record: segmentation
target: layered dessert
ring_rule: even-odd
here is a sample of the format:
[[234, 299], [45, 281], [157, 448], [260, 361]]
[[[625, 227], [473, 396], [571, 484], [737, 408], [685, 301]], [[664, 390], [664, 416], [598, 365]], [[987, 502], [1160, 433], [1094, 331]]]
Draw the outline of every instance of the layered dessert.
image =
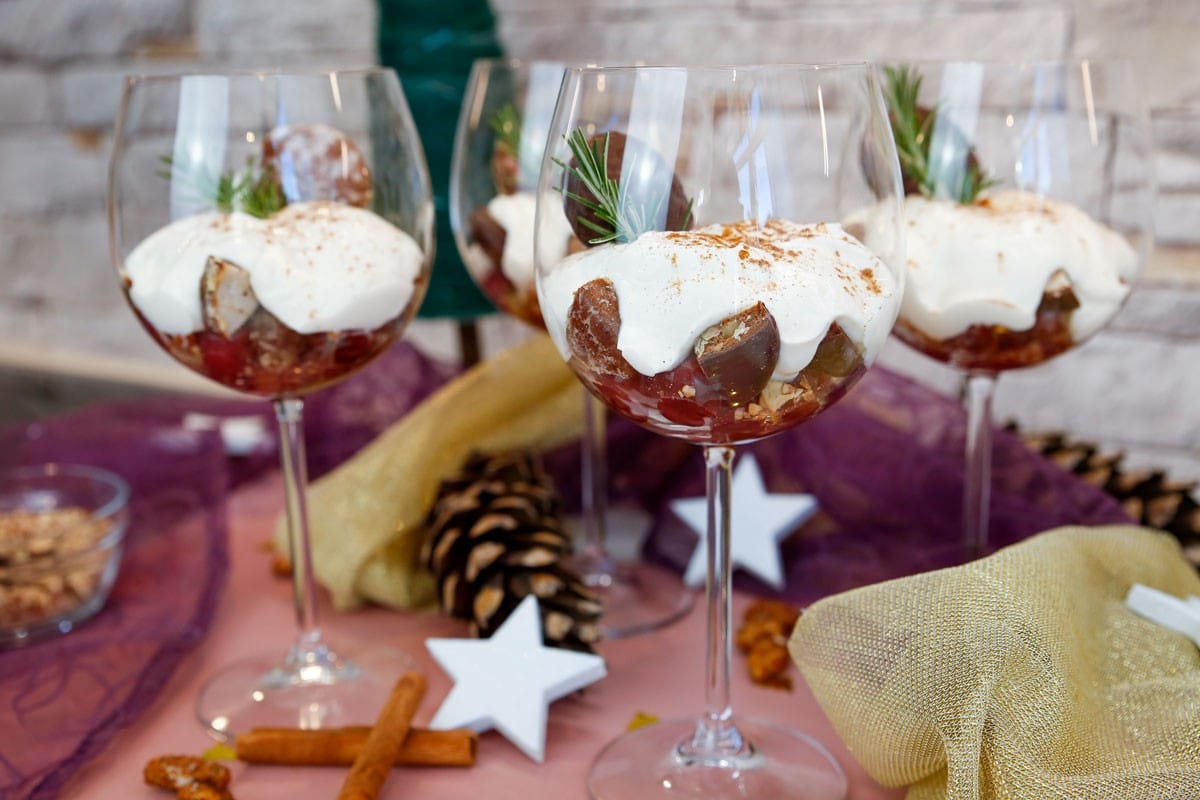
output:
[[694, 206], [674, 169], [646, 144], [614, 131], [585, 136], [579, 129], [566, 139], [573, 158], [564, 167], [562, 209], [583, 248], [543, 271], [537, 290], [548, 330], [562, 355], [591, 391], [624, 416], [657, 431], [699, 443], [722, 444], [755, 440], [796, 425], [834, 402], [861, 377], [884, 343], [898, 312], [900, 288], [890, 269], [863, 243], [837, 223], [806, 224], [783, 219], [749, 220], [695, 227]]
[[622, 414], [650, 428], [700, 443], [731, 443], [766, 437], [811, 417], [841, 396], [865, 371], [885, 341], [899, 307], [898, 287], [892, 273], [867, 247], [837, 224], [806, 224], [776, 218], [761, 224], [750, 221], [711, 225], [688, 231], [645, 231], [629, 242], [610, 242], [567, 257], [540, 283], [540, 298], [548, 329], [560, 351], [589, 388]]
[[[996, 189], [969, 140], [933, 108], [918, 103], [923, 78], [912, 68], [888, 68], [886, 90], [889, 112], [904, 176], [908, 280], [896, 335], [906, 343], [929, 356], [969, 371], [992, 372], [1037, 364], [1063, 352], [1096, 332], [1113, 316], [1129, 292], [1139, 264], [1137, 252], [1123, 236], [1096, 221], [1075, 206], [1026, 191]], [[931, 158], [930, 149], [936, 137], [940, 142], [938, 159]]]
[[[497, 308], [541, 328], [543, 323], [537, 300], [534, 277], [534, 252], [537, 193], [524, 188], [520, 175], [519, 154], [522, 118], [511, 105], [506, 105], [494, 114], [489, 124], [494, 136], [489, 166], [496, 195], [469, 214], [467, 221], [467, 252], [464, 259], [469, 272], [479, 288]], [[566, 254], [569, 247], [579, 248], [559, 204], [550, 202], [545, 204], [547, 233], [542, 240], [546, 258], [556, 261]]]
[[1129, 293], [1139, 263], [1136, 251], [1123, 236], [1099, 223], [1074, 206], [1023, 191], [1001, 191], [984, 195], [969, 204], [911, 196], [906, 199], [908, 282], [896, 333], [903, 341], [926, 354], [966, 370], [997, 371], [1040, 363], [1091, 336], [1110, 320]]
[[[130, 304], [155, 340], [175, 358], [201, 374], [238, 391], [273, 397], [299, 395], [327, 385], [366, 363], [396, 339], [419, 298], [425, 254], [414, 238], [365, 207], [371, 196], [369, 175], [342, 134], [314, 127], [271, 132], [260, 168], [254, 173], [221, 180], [232, 189], [214, 200], [215, 211], [180, 218], [151, 234], [130, 252], [122, 267], [123, 286]], [[328, 163], [333, 157], [351, 168], [343, 171]]]
[[[534, 283], [534, 251], [537, 198], [535, 191], [515, 190], [511, 193], [501, 193], [470, 214], [468, 222], [471, 239], [465, 261], [472, 276], [483, 293], [501, 310], [539, 327], [543, 326]], [[548, 217], [545, 223], [553, 233], [545, 238], [548, 259], [557, 260], [567, 253], [573, 241], [577, 244], [558, 203], [550, 202], [547, 206]]]

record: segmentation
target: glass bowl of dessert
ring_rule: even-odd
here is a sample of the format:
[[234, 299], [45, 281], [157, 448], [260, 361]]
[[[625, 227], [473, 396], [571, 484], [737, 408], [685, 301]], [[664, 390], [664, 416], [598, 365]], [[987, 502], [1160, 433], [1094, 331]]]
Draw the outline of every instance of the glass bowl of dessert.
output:
[[[594, 798], [703, 797], [844, 798], [845, 774], [818, 741], [778, 724], [734, 719], [729, 694], [730, 474], [736, 445], [770, 436], [805, 422], [837, 402], [863, 376], [887, 339], [900, 307], [904, 284], [900, 171], [874, 68], [858, 65], [703, 68], [606, 68], [570, 70], [560, 94], [541, 175], [536, 251], [539, 308], [561, 355], [590, 391], [611, 409], [654, 432], [696, 443], [705, 453], [709, 507], [705, 713], [698, 717], [658, 723], [616, 739], [596, 759], [587, 781]], [[584, 249], [561, 257], [556, 247], [558, 214], [564, 214]]]
[[885, 69], [885, 92], [903, 173], [909, 278], [895, 335], [909, 347], [965, 373], [968, 404], [963, 532], [968, 556], [987, 551], [992, 394], [998, 373], [1040, 364], [1085, 342], [1113, 318], [1129, 294], [1147, 258], [1152, 239], [1154, 188], [1151, 139], [1147, 116], [1129, 64], [1079, 61], [1018, 64], [958, 62], [891, 66]]
[[[468, 271], [479, 288], [498, 309], [538, 328], [543, 328], [534, 282], [533, 233], [537, 200], [536, 187], [550, 121], [564, 71], [563, 63], [483, 58], [473, 64], [458, 123], [450, 182], [450, 217], [458, 247]], [[574, 237], [564, 217], [555, 220], [559, 225], [559, 240], [555, 244], [565, 254]]]
[[301, 419], [304, 397], [359, 370], [398, 339], [422, 301], [431, 264], [433, 209], [425, 158], [396, 75], [386, 68], [332, 73], [241, 73], [127, 78], [116, 129], [109, 188], [111, 249], [120, 284], [133, 313], [152, 338], [179, 363], [232, 390], [272, 400], [277, 416], [298, 629], [293, 645], [282, 659], [253, 659], [231, 666], [210, 680], [199, 701], [198, 714], [213, 735], [226, 738], [254, 726], [325, 727], [369, 722], [408, 657], [394, 651], [363, 646], [354, 660], [328, 644], [319, 627], [305, 507], [305, 463]]
[[0, 472], [0, 648], [17, 646], [49, 636], [66, 633], [102, 609], [118, 572], [128, 517], [129, 486], [119, 475], [89, 466], [51, 463]]
[[[537, 185], [551, 121], [565, 69], [563, 63], [483, 58], [474, 62], [460, 113], [451, 170], [450, 217], [461, 257], [474, 281], [497, 308], [540, 330], [545, 330], [534, 281], [534, 225], [538, 202]], [[581, 439], [581, 488], [580, 533], [569, 566], [601, 599], [604, 609], [598, 633], [606, 639], [653, 631], [680, 618], [693, 605], [695, 593], [658, 567], [636, 558], [620, 559], [611, 555], [609, 543], [607, 487], [606, 410], [585, 392], [583, 405], [584, 433]], [[545, 205], [547, 233], [542, 243], [552, 261], [584, 247], [557, 204]]]

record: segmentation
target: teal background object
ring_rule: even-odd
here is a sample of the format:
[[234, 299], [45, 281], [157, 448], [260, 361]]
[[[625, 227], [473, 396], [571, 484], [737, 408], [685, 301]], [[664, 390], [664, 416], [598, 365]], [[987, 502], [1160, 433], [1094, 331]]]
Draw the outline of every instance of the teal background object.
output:
[[472, 318], [495, 310], [470, 279], [457, 251], [448, 215], [448, 187], [455, 129], [472, 62], [476, 59], [502, 55], [495, 32], [495, 21], [486, 0], [379, 0], [379, 52], [381, 63], [397, 70], [424, 147], [435, 197], [436, 217], [436, 255], [430, 287], [418, 314], [423, 317]]

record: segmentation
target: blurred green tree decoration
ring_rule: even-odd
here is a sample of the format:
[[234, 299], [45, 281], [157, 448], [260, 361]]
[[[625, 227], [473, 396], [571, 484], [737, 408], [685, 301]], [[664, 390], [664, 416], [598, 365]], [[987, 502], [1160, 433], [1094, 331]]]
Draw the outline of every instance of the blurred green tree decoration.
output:
[[430, 171], [436, 206], [436, 255], [430, 287], [420, 310], [421, 317], [449, 317], [464, 320], [495, 311], [490, 302], [479, 292], [463, 266], [455, 244], [448, 213], [448, 196], [451, 158], [457, 118], [473, 60], [502, 55], [495, 32], [495, 21], [486, 0], [379, 0], [379, 52], [381, 63], [397, 70], [422, 141]]

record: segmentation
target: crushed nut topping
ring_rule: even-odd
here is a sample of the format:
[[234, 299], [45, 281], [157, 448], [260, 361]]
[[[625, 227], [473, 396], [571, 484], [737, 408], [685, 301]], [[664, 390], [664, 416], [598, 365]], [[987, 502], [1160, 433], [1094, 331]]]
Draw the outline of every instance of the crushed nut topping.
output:
[[[40, 511], [17, 510], [0, 512], [0, 627], [21, 628], [67, 613], [91, 599], [99, 585], [101, 575], [109, 555], [108, 551], [88, 553], [111, 529], [112, 521], [95, 519], [86, 509], [71, 507]], [[60, 564], [60, 559], [73, 555], [67, 564]]]

